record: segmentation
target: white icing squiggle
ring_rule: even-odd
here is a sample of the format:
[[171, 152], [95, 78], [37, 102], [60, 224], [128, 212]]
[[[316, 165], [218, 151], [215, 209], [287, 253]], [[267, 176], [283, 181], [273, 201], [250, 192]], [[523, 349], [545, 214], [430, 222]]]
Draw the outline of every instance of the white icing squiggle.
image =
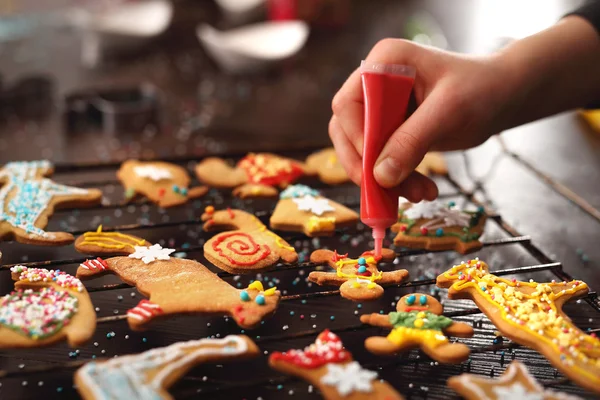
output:
[[457, 209], [452, 209], [437, 201], [430, 202], [422, 201], [419, 203], [414, 204], [403, 212], [403, 216], [409, 219], [417, 220], [418, 219], [431, 219], [421, 226], [422, 228], [435, 229], [442, 227], [450, 227], [454, 226], [465, 227], [469, 227], [471, 218], [469, 214]]
[[156, 182], [165, 179], [172, 179], [172, 174], [168, 169], [159, 167], [152, 165], [143, 165], [139, 166], [135, 166], [133, 169], [136, 174], [140, 177], [151, 179], [151, 180]]

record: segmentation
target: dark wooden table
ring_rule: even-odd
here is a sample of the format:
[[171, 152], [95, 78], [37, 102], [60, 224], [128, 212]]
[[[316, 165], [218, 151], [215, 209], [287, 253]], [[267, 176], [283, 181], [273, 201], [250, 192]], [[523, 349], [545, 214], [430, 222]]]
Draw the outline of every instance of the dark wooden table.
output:
[[[196, 222], [207, 204], [239, 206], [267, 219], [275, 203], [268, 201], [238, 201], [225, 192], [215, 191], [203, 199], [175, 209], [163, 210], [146, 203], [118, 206], [124, 194], [114, 175], [120, 161], [136, 157], [174, 161], [191, 168], [200, 157], [216, 153], [236, 157], [248, 151], [270, 150], [300, 158], [328, 143], [327, 126], [331, 96], [376, 40], [388, 36], [402, 37], [406, 18], [424, 8], [439, 21], [453, 49], [470, 52], [488, 51], [500, 36], [520, 36], [547, 25], [577, 3], [568, 1], [534, 6], [515, 2], [455, 1], [354, 1], [352, 22], [346, 29], [313, 31], [302, 53], [278, 70], [252, 77], [232, 77], [222, 74], [205, 55], [193, 33], [199, 20], [224, 25], [212, 2], [178, 1], [173, 26], [152, 44], [127, 56], [115, 57], [92, 71], [79, 66], [78, 38], [65, 30], [37, 36], [38, 48], [23, 61], [16, 57], [2, 57], [0, 68], [5, 84], [32, 73], [49, 73], [55, 84], [53, 104], [33, 118], [20, 118], [11, 113], [0, 127], [0, 161], [47, 158], [57, 164], [56, 180], [104, 190], [105, 206], [88, 210], [56, 212], [48, 228], [76, 231], [129, 224], [143, 224], [131, 233], [174, 247], [199, 246], [209, 237]], [[600, 221], [557, 190], [564, 184], [577, 194], [577, 202], [599, 209], [600, 141], [572, 112], [502, 133], [503, 144], [495, 138], [476, 149], [448, 154], [450, 178], [436, 177], [444, 198], [466, 204], [481, 200], [499, 215], [488, 223], [484, 240], [491, 244], [476, 254], [497, 270], [530, 266], [539, 266], [513, 275], [520, 279], [548, 280], [569, 275], [587, 282], [594, 291], [600, 283], [600, 249], [597, 245]], [[476, 337], [464, 341], [477, 350], [469, 362], [456, 366], [434, 365], [416, 351], [393, 359], [377, 358], [366, 352], [361, 342], [378, 330], [361, 327], [356, 314], [392, 310], [391, 303], [406, 292], [434, 290], [431, 284], [389, 290], [381, 300], [359, 306], [336, 296], [306, 298], [283, 302], [275, 316], [251, 334], [265, 353], [308, 345], [324, 327], [337, 331], [358, 360], [376, 371], [410, 398], [446, 398], [453, 395], [445, 386], [445, 379], [462, 371], [498, 376], [512, 358], [525, 362], [540, 381], [588, 398], [594, 397], [565, 381], [541, 356], [524, 348], [491, 350], [495, 329], [481, 313], [469, 314], [475, 305], [467, 301], [446, 302], [446, 312], [456, 312], [457, 319], [476, 324]], [[72, 371], [63, 364], [138, 352], [184, 340], [241, 332], [230, 319], [191, 317], [174, 318], [143, 333], [130, 332], [124, 321], [101, 323], [92, 342], [71, 357], [65, 344], [39, 350], [0, 351], [0, 399], [78, 398], [72, 387]], [[92, 87], [106, 89], [138, 85], [142, 82], [152, 83], [161, 91], [161, 127], [140, 132], [68, 131], [64, 120], [65, 96]], [[254, 361], [221, 367], [198, 366], [170, 391], [177, 397], [227, 398], [240, 399], [320, 398], [303, 382], [285, 378], [266, 367], [266, 356]], [[463, 258], [453, 253], [411, 255], [402, 253], [395, 266], [409, 269], [412, 280], [428, 280]], [[299, 251], [327, 247], [358, 254], [369, 247], [368, 232], [360, 225], [332, 238], [315, 240], [289, 235]], [[40, 248], [1, 242], [2, 264], [79, 258], [72, 247]], [[92, 298], [100, 318], [122, 315], [142, 298], [134, 289], [94, 291]], [[263, 274], [289, 295], [327, 291], [303, 281], [311, 267]], [[583, 301], [568, 306], [569, 315], [583, 329], [600, 329], [600, 315], [589, 302]], [[308, 181], [320, 187], [327, 196], [357, 208], [359, 191], [350, 185], [333, 188]], [[0, 295], [13, 289], [8, 272], [0, 269]], [[87, 284], [97, 289], [119, 280], [107, 277]], [[209, 265], [199, 250], [186, 255]], [[499, 244], [518, 234], [530, 235], [503, 246]], [[73, 274], [77, 263], [60, 267]], [[51, 371], [32, 373], [32, 369], [49, 367]], [[562, 264], [541, 268], [555, 259]], [[147, 223], [157, 223], [160, 227], [144, 228]], [[239, 279], [245, 285], [252, 276]]]

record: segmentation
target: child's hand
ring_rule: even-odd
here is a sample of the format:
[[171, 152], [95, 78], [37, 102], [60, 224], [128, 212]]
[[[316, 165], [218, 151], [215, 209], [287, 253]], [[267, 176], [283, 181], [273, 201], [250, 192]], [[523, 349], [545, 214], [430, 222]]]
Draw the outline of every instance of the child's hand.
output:
[[[417, 69], [414, 92], [418, 108], [394, 133], [385, 146], [377, 161], [374, 172], [376, 179], [380, 185], [388, 188], [400, 185], [403, 195], [412, 201], [433, 200], [437, 195], [437, 188], [431, 180], [413, 171], [428, 150], [453, 150], [475, 146], [485, 141], [488, 137], [497, 132], [494, 120], [501, 114], [500, 106], [507, 95], [510, 77], [492, 57], [472, 57], [446, 52], [397, 39], [385, 39], [376, 44], [368, 56], [367, 61], [379, 63], [412, 65]], [[332, 102], [333, 115], [329, 125], [329, 134], [336, 148], [340, 160], [353, 182], [360, 184], [364, 126], [364, 109], [360, 73], [356, 70], [337, 93]]]

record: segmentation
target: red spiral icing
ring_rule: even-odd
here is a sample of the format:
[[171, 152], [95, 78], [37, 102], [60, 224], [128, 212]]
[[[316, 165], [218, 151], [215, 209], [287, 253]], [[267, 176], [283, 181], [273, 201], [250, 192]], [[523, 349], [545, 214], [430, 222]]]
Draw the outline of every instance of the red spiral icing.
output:
[[[255, 264], [260, 261], [265, 259], [271, 252], [270, 248], [266, 245], [261, 245], [257, 244], [252, 236], [243, 232], [231, 232], [227, 233], [223, 233], [216, 237], [212, 244], [212, 249], [222, 257], [226, 259], [233, 265], [250, 266]], [[233, 258], [224, 253], [223, 244], [227, 250], [236, 255], [243, 256], [255, 256], [249, 261], [242, 261]]]
[[294, 349], [284, 353], [276, 352], [272, 353], [271, 360], [276, 361], [282, 361], [304, 368], [313, 369], [329, 363], [339, 363], [351, 360], [351, 354], [344, 349], [343, 345], [338, 336], [328, 330], [324, 330], [317, 338], [314, 344], [305, 348], [304, 350], [298, 350]]

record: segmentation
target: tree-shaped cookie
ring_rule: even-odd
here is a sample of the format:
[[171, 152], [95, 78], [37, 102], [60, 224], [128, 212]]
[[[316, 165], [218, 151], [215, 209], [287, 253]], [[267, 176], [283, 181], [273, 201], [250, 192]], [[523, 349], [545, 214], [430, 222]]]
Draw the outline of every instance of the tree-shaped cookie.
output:
[[180, 205], [185, 203], [189, 200], [203, 196], [209, 189], [204, 186], [189, 188], [190, 182], [190, 178], [185, 168], [174, 164], [159, 161], [147, 162], [132, 160], [126, 160], [117, 172], [117, 176], [124, 187], [126, 200], [131, 200], [138, 194], [144, 196], [161, 207], [165, 208]]
[[513, 361], [499, 378], [494, 379], [472, 374], [462, 374], [448, 379], [448, 385], [467, 400], [582, 400], [578, 397], [572, 396], [546, 389], [538, 383], [523, 364], [517, 361]]
[[270, 219], [270, 226], [274, 229], [285, 231], [302, 232], [311, 237], [333, 235], [336, 229], [354, 225], [360, 219], [356, 212], [340, 204], [320, 195], [319, 192], [304, 185], [291, 185], [283, 191]]
[[372, 252], [365, 252], [357, 259], [348, 258], [347, 254], [341, 255], [334, 251], [326, 250], [316, 250], [311, 254], [310, 259], [315, 264], [328, 264], [335, 272], [312, 271], [309, 275], [309, 281], [322, 285], [328, 285], [339, 286], [342, 297], [355, 301], [373, 300], [382, 296], [384, 291], [382, 286], [399, 284], [408, 278], [408, 270], [399, 270], [384, 272], [378, 270], [377, 265], [379, 261], [393, 261], [395, 257], [394, 251], [387, 249], [382, 249], [381, 257], [376, 258]]
[[279, 236], [272, 232], [255, 216], [242, 210], [234, 210], [230, 209], [215, 211], [213, 206], [208, 206], [202, 216], [202, 221], [205, 221], [204, 230], [209, 231], [224, 231], [217, 234], [207, 241], [204, 246], [205, 256], [211, 263], [224, 270], [236, 274], [252, 273], [267, 269], [282, 261], [292, 263], [298, 261], [298, 256], [294, 248]]
[[229, 335], [221, 339], [214, 339], [208, 338], [176, 343], [167, 347], [157, 348], [135, 355], [122, 356], [103, 361], [91, 361], [77, 371], [74, 378], [78, 391], [84, 400], [126, 399], [133, 400], [157, 400], [161, 399], [168, 400], [174, 398], [166, 391], [191, 369], [197, 365], [205, 363], [221, 363], [257, 357], [259, 353], [259, 349], [253, 341], [246, 336]]
[[534, 349], [542, 354], [561, 372], [579, 385], [600, 394], [600, 341], [597, 337], [586, 334], [574, 325], [562, 309], [565, 302], [571, 299], [584, 296], [588, 293], [588, 286], [582, 281], [537, 283], [532, 280], [526, 282], [501, 278], [489, 273], [487, 264], [477, 258], [453, 267], [437, 277], [437, 286], [448, 289], [449, 299], [472, 299], [482, 312], [494, 323], [502, 335], [520, 344]]
[[391, 229], [398, 233], [393, 242], [398, 246], [431, 250], [454, 250], [463, 254], [480, 249], [483, 245], [479, 240], [485, 225], [486, 217], [481, 208], [475, 212], [469, 212], [456, 209], [454, 203], [444, 204], [438, 201], [424, 201], [415, 204], [405, 203], [399, 206], [399, 222], [394, 224]]
[[460, 363], [468, 358], [470, 351], [466, 345], [459, 343], [450, 343], [447, 336], [470, 337], [475, 333], [470, 325], [454, 321], [442, 315], [443, 307], [441, 303], [431, 296], [424, 294], [410, 294], [402, 297], [397, 303], [397, 311], [386, 315], [377, 314], [361, 315], [361, 323], [393, 329], [387, 337], [371, 337], [365, 340], [365, 346], [370, 352], [380, 355], [391, 355], [415, 348], [419, 348], [434, 360], [443, 363]]
[[339, 338], [329, 330], [325, 330], [319, 335], [314, 343], [302, 350], [293, 349], [283, 353], [273, 352], [269, 358], [269, 365], [274, 369], [290, 375], [299, 377], [318, 387], [324, 398], [328, 400], [346, 399], [357, 400], [379, 399], [386, 400], [402, 400], [402, 396], [396, 392], [394, 388], [386, 382], [377, 378], [377, 373], [363, 368], [360, 364], [352, 359], [352, 354], [344, 348], [343, 344]]
[[[176, 314], [190, 313], [230, 315], [241, 328], [251, 328], [259, 324], [261, 320], [275, 311], [279, 303], [280, 293], [276, 288], [264, 289], [260, 281], [256, 281], [247, 288], [242, 290], [234, 288], [197, 261], [172, 257], [173, 249], [163, 248], [157, 244], [150, 246], [136, 246], [132, 249], [127, 248], [129, 255], [103, 259], [99, 257], [88, 260], [80, 265], [77, 271], [77, 278], [88, 279], [108, 273], [115, 273], [125, 282], [136, 287], [148, 300], [143, 300], [127, 313], [128, 323], [133, 330], [144, 330], [154, 319]], [[114, 250], [110, 248], [102, 248], [93, 255], [111, 254]]]
[[270, 197], [277, 194], [277, 187], [284, 188], [308, 173], [304, 164], [300, 162], [268, 153], [250, 153], [238, 162], [234, 169], [222, 158], [210, 157], [200, 162], [196, 167], [196, 173], [199, 180], [210, 186], [218, 188], [235, 188], [234, 195], [242, 198], [253, 197]]
[[79, 280], [63, 272], [22, 266], [15, 266], [11, 268], [11, 276], [15, 281], [15, 291], [5, 296], [0, 298], [0, 348], [24, 348], [46, 346], [66, 339], [72, 348], [85, 344], [93, 336], [96, 325], [96, 315], [88, 294], [84, 287]]
[[44, 230], [54, 209], [74, 207], [92, 206], [100, 203], [102, 195], [98, 189], [80, 189], [56, 183], [48, 178], [53, 172], [52, 163], [45, 161], [32, 161], [10, 162], [0, 169], [0, 239], [13, 240], [24, 243], [40, 245], [63, 245], [71, 243], [75, 238], [69, 233], [63, 232], [48, 232]]

